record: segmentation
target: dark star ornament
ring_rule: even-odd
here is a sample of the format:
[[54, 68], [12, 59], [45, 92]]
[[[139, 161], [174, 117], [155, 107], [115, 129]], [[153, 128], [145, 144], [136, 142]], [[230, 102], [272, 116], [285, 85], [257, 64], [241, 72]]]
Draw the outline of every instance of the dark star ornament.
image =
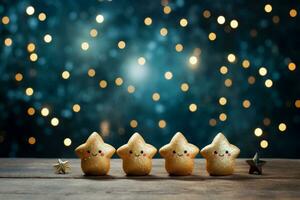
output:
[[267, 161], [260, 160], [259, 155], [258, 157], [258, 153], [256, 153], [252, 160], [246, 160], [246, 161], [249, 165], [250, 166], [249, 173], [249, 174], [253, 174], [260, 175], [262, 174], [262, 167], [266, 162]]

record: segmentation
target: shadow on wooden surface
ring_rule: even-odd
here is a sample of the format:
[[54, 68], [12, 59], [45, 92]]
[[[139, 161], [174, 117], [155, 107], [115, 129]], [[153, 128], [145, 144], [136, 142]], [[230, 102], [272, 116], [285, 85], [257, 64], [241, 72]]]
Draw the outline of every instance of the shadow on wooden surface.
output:
[[0, 158], [0, 199], [73, 199], [106, 199], [110, 200], [119, 199], [137, 200], [146, 199], [178, 199], [182, 200], [187, 199], [191, 200], [222, 199], [250, 199], [300, 199], [300, 160], [276, 159], [264, 159], [268, 162], [264, 168], [264, 175], [248, 175], [249, 168], [244, 159], [238, 159], [235, 174], [228, 176], [210, 176], [206, 173], [205, 166], [205, 160], [201, 159], [196, 159], [194, 174], [191, 176], [169, 176], [164, 169], [164, 160], [160, 159], [153, 160], [153, 169], [150, 176], [127, 176], [123, 173], [121, 160], [117, 159], [113, 159], [111, 163], [111, 170], [107, 176], [84, 176], [80, 168], [80, 159], [69, 159], [72, 169], [72, 173], [68, 174], [54, 174], [53, 164], [57, 163], [57, 159], [18, 159]]

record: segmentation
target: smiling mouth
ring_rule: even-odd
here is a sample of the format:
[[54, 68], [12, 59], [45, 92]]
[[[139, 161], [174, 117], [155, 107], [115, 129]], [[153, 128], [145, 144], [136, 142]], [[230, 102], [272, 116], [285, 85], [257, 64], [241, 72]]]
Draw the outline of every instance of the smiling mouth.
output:
[[224, 157], [224, 154], [219, 154], [220, 157]]
[[182, 154], [176, 154], [180, 157], [184, 155]]
[[92, 156], [97, 156], [97, 154], [93, 154], [92, 152]]
[[139, 157], [141, 155], [139, 154], [135, 154], [135, 157]]

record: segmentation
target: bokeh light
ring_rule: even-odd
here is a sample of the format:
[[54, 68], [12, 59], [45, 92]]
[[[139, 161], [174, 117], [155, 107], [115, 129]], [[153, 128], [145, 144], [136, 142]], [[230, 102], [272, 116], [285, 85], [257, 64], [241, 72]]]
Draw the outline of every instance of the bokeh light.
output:
[[69, 138], [65, 138], [63, 142], [65, 146], [68, 146], [66, 147], [71, 146], [72, 142], [73, 141]]
[[189, 110], [192, 112], [196, 112], [197, 110], [197, 105], [194, 103], [193, 103], [189, 105]]
[[[53, 0], [51, 4], [41, 1], [28, 2], [21, 0], [15, 2], [7, 1], [0, 9], [1, 28], [0, 97], [0, 144], [0, 156], [40, 157], [75, 156], [72, 146], [78, 146], [94, 131], [99, 133], [105, 141], [115, 146], [121, 146], [134, 131], [139, 131], [152, 144], [157, 147], [164, 145], [178, 131], [185, 133], [187, 138], [197, 143], [208, 144], [216, 133], [221, 132], [241, 149], [241, 157], [249, 157], [259, 150], [263, 156], [274, 157], [300, 157], [299, 152], [294, 150], [298, 147], [299, 113], [300, 109], [299, 82], [299, 49], [298, 36], [299, 6], [292, 2], [243, 2], [243, 5], [231, 2], [225, 2], [198, 1], [146, 1], [142, 3], [134, 2], [98, 1], [85, 2], [80, 0], [72, 3]], [[48, 145], [57, 147], [46, 152]], [[284, 151], [280, 151], [284, 145], [290, 147]]]

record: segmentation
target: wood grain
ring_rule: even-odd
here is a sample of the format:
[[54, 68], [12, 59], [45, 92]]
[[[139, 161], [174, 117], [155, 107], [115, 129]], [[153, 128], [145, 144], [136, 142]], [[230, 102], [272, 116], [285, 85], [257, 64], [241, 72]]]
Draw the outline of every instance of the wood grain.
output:
[[121, 160], [117, 159], [112, 160], [112, 168], [109, 176], [99, 177], [87, 177], [83, 175], [80, 169], [80, 161], [77, 159], [68, 159], [72, 167], [72, 173], [63, 175], [55, 174], [52, 165], [57, 161], [54, 159], [16, 159], [0, 158], [0, 199], [97, 199], [199, 199], [263, 199], [267, 198], [278, 199], [300, 199], [300, 160], [276, 159], [266, 159], [267, 163], [264, 168], [264, 174], [261, 176], [248, 174], [248, 166], [243, 159], [237, 160], [237, 167], [236, 172], [233, 176], [215, 177], [209, 176], [205, 170], [205, 160], [201, 159], [196, 159], [196, 168], [193, 176], [176, 177], [168, 175], [164, 168], [164, 160], [155, 158], [152, 172], [150, 176], [128, 177], [123, 173]]

